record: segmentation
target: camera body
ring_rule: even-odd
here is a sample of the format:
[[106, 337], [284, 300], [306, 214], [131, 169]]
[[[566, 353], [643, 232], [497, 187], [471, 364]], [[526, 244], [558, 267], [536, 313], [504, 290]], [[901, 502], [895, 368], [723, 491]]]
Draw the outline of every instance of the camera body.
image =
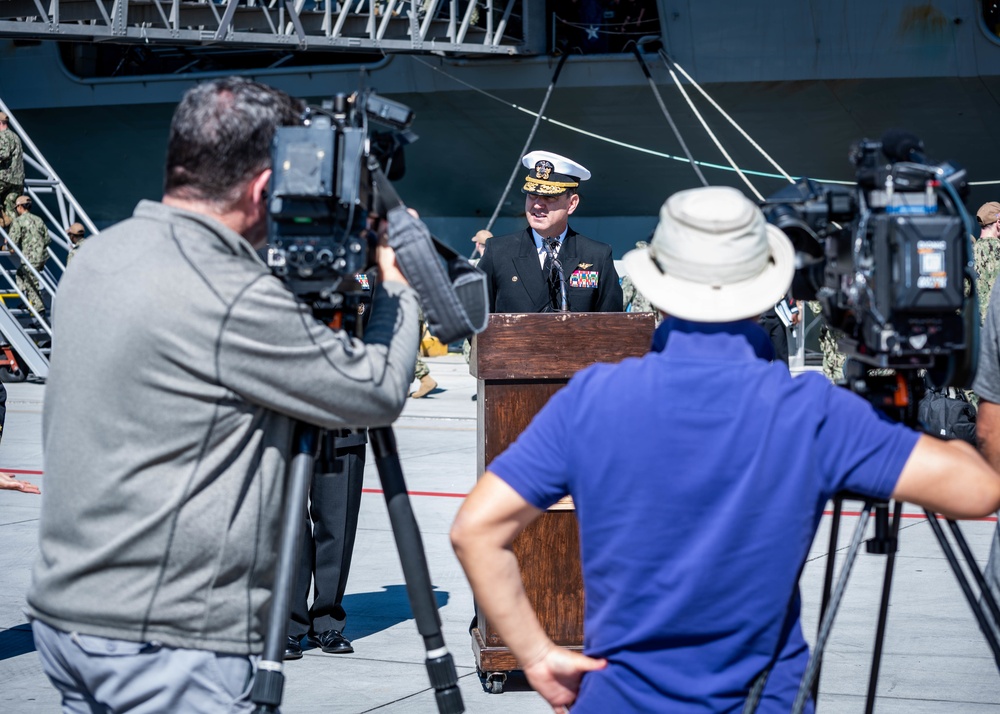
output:
[[978, 343], [978, 314], [970, 234], [972, 226], [961, 199], [967, 190], [964, 170], [949, 164], [930, 164], [922, 157], [920, 141], [908, 133], [890, 132], [879, 142], [863, 140], [852, 147], [851, 158], [857, 170], [855, 187], [823, 187], [805, 178], [770, 197], [763, 208], [768, 220], [786, 232], [796, 249], [797, 269], [792, 291], [794, 298], [819, 301], [828, 324], [841, 333], [839, 343], [845, 355], [873, 367], [906, 370], [926, 370], [934, 385], [966, 386], [974, 377]]
[[[410, 108], [369, 91], [350, 96], [339, 95], [319, 109], [310, 106], [299, 125], [278, 128], [272, 146], [272, 174], [269, 186], [267, 263], [278, 277], [328, 323], [349, 326], [349, 316], [362, 315], [379, 276], [371, 269], [383, 224], [387, 226], [383, 237], [395, 253], [396, 262], [409, 284], [417, 290], [426, 323], [434, 336], [447, 343], [466, 338], [484, 329], [488, 320], [486, 275], [432, 236], [425, 225], [405, 207], [390, 182], [401, 177], [404, 170], [403, 147], [417, 138], [407, 130], [414, 117]], [[387, 132], [369, 132], [369, 120], [392, 128]]]
[[334, 302], [335, 308], [345, 296], [362, 290], [359, 278], [373, 263], [377, 217], [386, 213], [380, 204], [372, 170], [372, 159], [380, 166], [392, 165], [403, 144], [389, 135], [377, 135], [371, 140], [368, 127], [369, 118], [404, 130], [412, 120], [410, 108], [370, 92], [349, 97], [338, 95], [321, 109], [309, 108], [301, 125], [278, 128], [272, 146], [272, 171], [268, 202], [268, 265], [298, 296]]

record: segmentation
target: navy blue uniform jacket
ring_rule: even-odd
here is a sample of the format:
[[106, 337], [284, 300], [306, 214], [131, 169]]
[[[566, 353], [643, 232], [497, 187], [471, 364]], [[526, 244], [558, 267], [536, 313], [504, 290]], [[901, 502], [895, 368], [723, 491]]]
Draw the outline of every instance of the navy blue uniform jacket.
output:
[[[513, 313], [529, 313], [550, 311], [548, 285], [541, 268], [537, 250], [529, 229], [525, 227], [521, 232], [490, 238], [486, 245], [486, 251], [478, 266], [487, 276], [490, 312]], [[570, 312], [621, 312], [623, 308], [623, 297], [610, 246], [580, 235], [570, 228], [559, 252], [559, 256], [567, 283], [567, 301]], [[572, 287], [573, 281], [582, 286]], [[596, 281], [596, 287], [588, 287]]]

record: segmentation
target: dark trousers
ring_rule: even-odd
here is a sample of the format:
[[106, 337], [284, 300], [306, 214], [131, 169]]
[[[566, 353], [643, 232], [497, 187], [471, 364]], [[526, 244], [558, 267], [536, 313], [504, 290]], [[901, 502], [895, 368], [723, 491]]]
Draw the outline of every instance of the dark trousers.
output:
[[[366, 436], [364, 431], [341, 437], [328, 437], [317, 462], [310, 490], [310, 501], [304, 530], [300, 565], [294, 586], [288, 634], [293, 637], [320, 633], [332, 629], [343, 630], [346, 618], [342, 602], [347, 583], [356, 533], [361, 500], [366, 450]], [[308, 603], [310, 582], [314, 583], [312, 605]]]
[[7, 392], [4, 384], [0, 381], [0, 439], [2, 439], [5, 420], [6, 410]]
[[789, 357], [789, 349], [787, 331], [785, 326], [773, 308], [761, 315], [759, 321], [760, 326], [767, 332], [771, 340], [775, 354], [775, 361], [781, 361], [788, 365]]

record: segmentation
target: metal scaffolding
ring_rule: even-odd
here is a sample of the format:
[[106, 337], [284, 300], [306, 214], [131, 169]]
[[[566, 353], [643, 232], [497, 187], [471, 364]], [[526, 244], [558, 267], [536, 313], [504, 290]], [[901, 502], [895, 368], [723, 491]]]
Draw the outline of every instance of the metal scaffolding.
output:
[[[539, 51], [527, 41], [528, 0], [342, 0], [153, 0], [0, 0], [0, 36], [133, 44], [196, 45], [313, 50], [373, 51], [460, 54], [464, 55], [531, 54]], [[545, 32], [531, 32], [542, 40]]]
[[44, 303], [50, 306], [56, 292], [59, 280], [66, 269], [67, 255], [72, 246], [66, 231], [68, 226], [76, 221], [83, 224], [88, 235], [98, 235], [96, 226], [39, 150], [7, 105], [0, 98], [0, 110], [8, 115], [10, 129], [21, 138], [25, 171], [24, 193], [32, 198], [33, 213], [41, 217], [51, 237], [46, 264], [40, 272], [30, 265], [19, 247], [8, 242], [7, 231], [0, 225], [0, 381], [17, 381], [26, 377], [29, 372], [40, 380], [47, 377], [49, 347], [52, 337], [52, 330], [47, 314], [39, 314], [31, 305], [27, 297], [17, 285], [16, 270], [22, 263], [36, 279], [39, 293]]

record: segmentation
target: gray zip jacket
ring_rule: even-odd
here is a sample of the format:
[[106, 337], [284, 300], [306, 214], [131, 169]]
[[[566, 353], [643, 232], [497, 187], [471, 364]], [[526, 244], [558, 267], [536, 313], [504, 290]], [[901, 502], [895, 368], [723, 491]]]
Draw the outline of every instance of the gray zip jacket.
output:
[[389, 282], [377, 288], [364, 342], [322, 325], [268, 270], [243, 237], [207, 217], [144, 200], [133, 217], [100, 234], [75, 260], [60, 285], [55, 312], [55, 334], [43, 416], [44, 479], [39, 552], [28, 597], [29, 614], [59, 629], [119, 639], [237, 654], [260, 652], [270, 598], [283, 487], [294, 419], [329, 428], [389, 425], [401, 412], [412, 379], [418, 342], [416, 293], [405, 285]]

